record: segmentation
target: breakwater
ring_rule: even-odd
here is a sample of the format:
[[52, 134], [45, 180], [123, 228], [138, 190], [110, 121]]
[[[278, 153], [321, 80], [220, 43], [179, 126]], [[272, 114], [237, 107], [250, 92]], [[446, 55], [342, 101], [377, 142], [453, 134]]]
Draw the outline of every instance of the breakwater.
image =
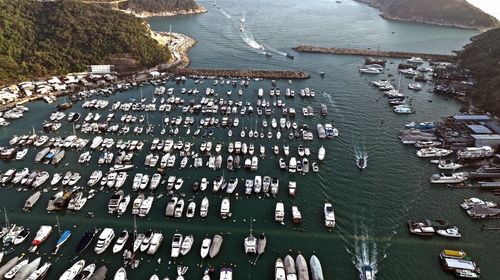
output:
[[436, 61], [451, 61], [455, 60], [456, 56], [452, 55], [438, 54], [432, 54], [413, 52], [391, 51], [373, 50], [369, 49], [351, 48], [322, 47], [309, 45], [301, 45], [294, 48], [293, 49], [298, 52], [331, 54], [342, 55], [364, 56], [379, 57], [395, 58], [399, 58], [422, 57], [420, 58]]
[[210, 69], [188, 68], [182, 68], [180, 69], [176, 69], [172, 72], [177, 75], [181, 75], [188, 76], [192, 75], [203, 76], [233, 77], [263, 78], [266, 79], [308, 79], [310, 75], [305, 72], [301, 71], [275, 70], [257, 70], [235, 69]]

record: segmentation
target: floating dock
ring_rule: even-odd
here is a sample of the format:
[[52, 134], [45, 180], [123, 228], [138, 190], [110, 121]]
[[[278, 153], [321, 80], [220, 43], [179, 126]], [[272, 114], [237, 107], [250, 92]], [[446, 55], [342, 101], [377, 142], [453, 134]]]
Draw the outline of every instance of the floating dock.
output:
[[256, 70], [234, 69], [210, 69], [188, 68], [181, 68], [173, 71], [174, 74], [179, 75], [189, 76], [193, 75], [202, 76], [232, 77], [236, 78], [237, 77], [259, 78], [268, 79], [308, 79], [310, 75], [305, 72], [301, 71], [275, 70]]
[[340, 55], [364, 56], [369, 57], [403, 58], [418, 57], [425, 59], [435, 61], [451, 61], [455, 60], [456, 56], [454, 55], [436, 54], [432, 54], [413, 52], [389, 51], [374, 50], [370, 49], [350, 48], [321, 47], [317, 46], [309, 45], [300, 45], [292, 49], [298, 52], [311, 53], [333, 54]]

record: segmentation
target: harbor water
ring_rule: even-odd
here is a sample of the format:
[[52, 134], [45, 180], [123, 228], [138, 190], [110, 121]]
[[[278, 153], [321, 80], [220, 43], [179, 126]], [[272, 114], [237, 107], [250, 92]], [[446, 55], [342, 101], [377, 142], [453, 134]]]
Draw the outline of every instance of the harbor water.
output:
[[[295, 53], [291, 48], [299, 44], [339, 47], [358, 47], [448, 54], [462, 47], [476, 32], [462, 29], [384, 20], [375, 9], [353, 1], [262, 1], [239, 1], [219, 0], [216, 7], [210, 2], [199, 2], [209, 10], [201, 15], [151, 18], [149, 22], [153, 30], [185, 33], [198, 41], [190, 53], [191, 67], [208, 68], [290, 69], [307, 71], [312, 78], [288, 85], [288, 81], [277, 81], [285, 104], [297, 110], [296, 122], [308, 124], [314, 132], [317, 123], [332, 123], [339, 131], [339, 137], [332, 140], [290, 141], [285, 132], [280, 140], [246, 138], [242, 141], [266, 146], [266, 157], [260, 161], [258, 171], [213, 171], [203, 168], [170, 169], [165, 174], [183, 177], [185, 182], [181, 190], [185, 200], [193, 199], [199, 204], [205, 195], [210, 199], [208, 218], [166, 218], [164, 213], [168, 195], [155, 200], [149, 216], [136, 220], [139, 233], [150, 229], [163, 231], [164, 241], [155, 256], [140, 255], [141, 263], [137, 270], [129, 271], [129, 279], [147, 279], [155, 273], [175, 279], [177, 264], [189, 266], [185, 279], [201, 279], [205, 267], [232, 266], [235, 279], [273, 279], [275, 259], [290, 254], [295, 258], [300, 251], [308, 261], [311, 255], [316, 255], [321, 262], [326, 279], [358, 279], [360, 265], [368, 262], [377, 270], [376, 279], [454, 279], [442, 269], [437, 255], [444, 248], [466, 250], [482, 269], [482, 279], [497, 279], [500, 271], [497, 261], [499, 249], [495, 232], [481, 232], [481, 224], [496, 225], [495, 221], [472, 221], [458, 205], [466, 198], [473, 196], [495, 200], [490, 194], [468, 189], [451, 189], [430, 184], [427, 179], [438, 171], [436, 166], [416, 156], [414, 148], [401, 144], [397, 135], [407, 122], [436, 120], [459, 112], [460, 105], [454, 100], [428, 92], [430, 82], [419, 93], [406, 90], [410, 80], [402, 78], [400, 87], [410, 98], [416, 114], [396, 115], [383, 95], [368, 83], [373, 80], [388, 78], [397, 84], [397, 65], [403, 60], [392, 60], [382, 75], [360, 75], [357, 68], [363, 64], [363, 57]], [[80, 213], [58, 212], [61, 230], [71, 229], [74, 233], [56, 257], [49, 256], [58, 237], [56, 229], [36, 254], [55, 262], [47, 279], [55, 279], [76, 260], [84, 258], [90, 263], [108, 265], [108, 279], [122, 264], [121, 254], [113, 255], [109, 250], [98, 257], [91, 248], [80, 256], [75, 255], [76, 245], [85, 231], [92, 227], [113, 227], [117, 234], [123, 229], [133, 230], [134, 223], [130, 210], [120, 218], [107, 214], [107, 203], [113, 192], [107, 190], [89, 201]], [[214, 136], [203, 137], [185, 136], [186, 128], [181, 128], [178, 136], [159, 136], [164, 116], [184, 115], [179, 108], [171, 113], [156, 112], [148, 114], [149, 122], [155, 125], [155, 135], [114, 135], [114, 139], [141, 139], [147, 142], [144, 149], [134, 157], [135, 168], [131, 171], [123, 189], [130, 194], [134, 174], [140, 172], [152, 175], [156, 169], [142, 166], [152, 140], [157, 137], [194, 142], [196, 150], [202, 141], [223, 142], [223, 159], [227, 158], [227, 142], [239, 140], [240, 127], [260, 127], [264, 116], [240, 117], [240, 125], [230, 140], [226, 129], [214, 128]], [[30, 241], [41, 224], [56, 225], [56, 214], [45, 212], [46, 204], [53, 191], [44, 193], [31, 213], [22, 212], [22, 204], [33, 191], [17, 192], [15, 188], [1, 188], [0, 205], [6, 207], [10, 222], [31, 228]], [[291, 153], [296, 155], [296, 148], [301, 144], [311, 149], [310, 162], [315, 161], [320, 145], [326, 148], [326, 159], [319, 164], [320, 172], [300, 175], [279, 170], [278, 160], [272, 153], [272, 145], [290, 145]], [[69, 151], [58, 166], [35, 164], [33, 160], [38, 149], [31, 148], [23, 161], [0, 162], [0, 170], [25, 167], [53, 172], [78, 171], [83, 175], [79, 185], [84, 186], [93, 170], [107, 168], [97, 165], [98, 152], [93, 152], [90, 166], [82, 166], [76, 163], [80, 152]], [[205, 176], [211, 182], [216, 176], [239, 177], [238, 197], [231, 195], [232, 218], [221, 220], [219, 213], [220, 201], [227, 195], [191, 192], [191, 184]], [[30, 110], [23, 118], [0, 130], [0, 145], [7, 145], [12, 136], [42, 130], [42, 121], [48, 119], [55, 106], [40, 102], [28, 103]], [[407, 228], [407, 219], [443, 219], [459, 226], [463, 237], [457, 241], [442, 237], [420, 238], [410, 235]], [[280, 191], [276, 198], [269, 197], [245, 196], [242, 180], [257, 175], [279, 177]], [[215, 87], [219, 98], [256, 102], [258, 88], [263, 87], [268, 101], [271, 81], [251, 82], [241, 98], [229, 84]], [[264, 232], [267, 236], [267, 251], [255, 261], [255, 256], [244, 255], [243, 241], [249, 232], [251, 218], [254, 235]], [[175, 94], [187, 100], [200, 100], [207, 87], [214, 87], [210, 80], [201, 85], [190, 80], [177, 86], [172, 80], [165, 86], [177, 88]], [[193, 234], [195, 241], [190, 253], [175, 260], [170, 259], [170, 243], [174, 233]], [[221, 233], [224, 239], [220, 253], [213, 259], [200, 260], [199, 251], [203, 237]], [[150, 101], [155, 87], [149, 85], [113, 95], [107, 99], [111, 102], [144, 96]], [[324, 227], [323, 204], [326, 200], [333, 203], [338, 225], [331, 231]], [[282, 94], [287, 86], [296, 90], [307, 87], [316, 90], [316, 97], [287, 99]], [[285, 204], [285, 225], [274, 222], [274, 206], [279, 200]], [[299, 205], [304, 222], [299, 227], [291, 223], [291, 205]], [[295, 198], [288, 198], [287, 187], [289, 180], [297, 181], [298, 190]], [[361, 171], [356, 165], [356, 158], [359, 154], [368, 156], [368, 167]], [[300, 114], [301, 108], [309, 105], [317, 109], [314, 117], [305, 118]], [[65, 123], [60, 130], [49, 135], [65, 136], [72, 134], [72, 127]], [[180, 95], [181, 87], [200, 89], [198, 96]], [[327, 104], [329, 113], [326, 117], [319, 116], [320, 103]], [[70, 111], [87, 113], [78, 101]], [[25, 243], [16, 249], [15, 254], [26, 252], [29, 245]], [[92, 139], [95, 135], [76, 132], [79, 137]], [[154, 194], [167, 193], [161, 185]], [[89, 210], [96, 214], [94, 218], [86, 217]], [[285, 53], [292, 53], [296, 59], [286, 58]], [[245, 17], [244, 28], [241, 32], [241, 17]], [[225, 94], [228, 89], [234, 90], [230, 98]], [[272, 58], [262, 54], [264, 50], [272, 53]], [[281, 114], [277, 110], [272, 117], [280, 118]]]

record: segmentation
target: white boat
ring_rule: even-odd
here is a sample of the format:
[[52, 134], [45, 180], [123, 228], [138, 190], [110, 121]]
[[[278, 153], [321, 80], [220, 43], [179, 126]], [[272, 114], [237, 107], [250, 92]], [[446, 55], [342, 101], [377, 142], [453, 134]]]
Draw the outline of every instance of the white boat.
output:
[[222, 219], [226, 219], [231, 216], [230, 209], [230, 202], [229, 198], [224, 198], [221, 203], [220, 212], [220, 216], [221, 214]]
[[147, 251], [147, 254], [152, 255], [156, 253], [160, 246], [163, 239], [163, 234], [159, 232], [155, 233], [154, 233], [151, 239], [149, 247]]
[[42, 225], [38, 231], [37, 232], [34, 239], [32, 240], [31, 244], [34, 246], [38, 246], [46, 240], [51, 233], [52, 231], [52, 226], [46, 225]]
[[255, 238], [250, 232], [250, 235], [245, 238], [244, 241], [244, 248], [245, 254], [249, 254], [249, 253], [253, 254], [257, 253], [257, 238]]
[[309, 280], [309, 273], [307, 263], [305, 259], [302, 254], [299, 254], [296, 259], [296, 263], [297, 277], [299, 280]]
[[430, 177], [429, 181], [432, 183], [437, 184], [450, 184], [461, 183], [468, 179], [467, 178], [463, 173], [454, 173], [450, 175], [440, 174], [434, 174]]
[[444, 229], [440, 229], [436, 231], [436, 233], [442, 236], [454, 238], [460, 238], [461, 236], [461, 235], [458, 228], [454, 226], [455, 227], [451, 227]]
[[318, 258], [314, 255], [312, 255], [310, 259], [309, 265], [311, 270], [311, 275], [312, 280], [324, 280], [323, 272], [322, 269], [321, 264]]
[[284, 220], [284, 204], [281, 202], [277, 202], [275, 208], [275, 221], [278, 222], [283, 222]]
[[442, 170], [453, 170], [458, 169], [464, 166], [463, 164], [456, 163], [452, 161], [448, 160], [439, 160], [438, 163], [438, 168]]
[[119, 216], [125, 213], [127, 208], [129, 204], [131, 199], [130, 195], [126, 195], [119, 204], [117, 209], [117, 213]]
[[192, 246], [194, 242], [194, 238], [193, 235], [189, 235], [185, 237], [181, 245], [180, 252], [182, 255], [186, 255], [191, 249]]
[[24, 259], [18, 263], [7, 272], [4, 277], [6, 279], [13, 279], [20, 270], [29, 263], [29, 259]]
[[492, 147], [488, 146], [484, 146], [480, 147], [468, 147], [457, 151], [457, 156], [462, 159], [478, 159], [482, 158], [491, 157], [494, 153], [495, 150]]
[[123, 230], [118, 237], [113, 247], [112, 252], [115, 253], [116, 253], [122, 250], [124, 247], [129, 237], [129, 233], [127, 230]]
[[113, 240], [115, 236], [114, 230], [111, 228], [105, 228], [101, 233], [99, 236], [97, 243], [94, 249], [95, 253], [99, 255], [100, 254], [104, 252], [109, 246]]
[[68, 269], [60, 276], [59, 280], [70, 280], [74, 279], [76, 275], [80, 273], [83, 269], [85, 265], [85, 260], [80, 260], [74, 264]]
[[202, 259], [203, 259], [208, 256], [211, 245], [211, 239], [207, 237], [202, 242], [202, 244], [200, 250], [200, 255]]
[[30, 274], [26, 280], [38, 280], [43, 279], [46, 275], [52, 264], [47, 262], [48, 263], [45, 263], [40, 267]]
[[318, 160], [322, 161], [323, 159], [324, 161], [326, 151], [324, 147], [322, 145], [319, 149], [318, 154]]
[[333, 205], [330, 203], [328, 202], [324, 204], [324, 210], [325, 226], [331, 228], [335, 227], [335, 217]]
[[284, 264], [281, 258], [278, 258], [275, 263], [275, 280], [287, 280], [286, 278], [286, 274]]
[[221, 268], [221, 270], [219, 280], [232, 280], [232, 269], [230, 268]]
[[183, 237], [182, 234], [177, 234], [174, 234], [172, 241], [171, 248], [171, 256], [172, 258], [176, 258], [179, 256], [180, 252], [180, 248], [183, 241]]
[[497, 207], [497, 203], [490, 201], [484, 201], [478, 198], [473, 197], [471, 198], [467, 198], [463, 200], [465, 201], [461, 204], [459, 205], [465, 210], [467, 210], [472, 208], [476, 206], [482, 206], [490, 208], [493, 207]]
[[127, 280], [127, 274], [126, 270], [122, 267], [119, 269], [118, 269], [114, 275], [113, 280]]
[[177, 202], [174, 209], [174, 217], [178, 218], [182, 217], [183, 212], [185, 204], [184, 200], [182, 198], [177, 201]]
[[218, 235], [215, 235], [212, 240], [210, 247], [209, 254], [210, 258], [213, 258], [219, 253], [223, 240], [222, 236]]
[[150, 211], [154, 200], [154, 196], [148, 196], [142, 203], [139, 210], [139, 214], [137, 214], [141, 217], [143, 217], [147, 216]]
[[34, 205], [39, 199], [41, 196], [41, 191], [38, 191], [34, 193], [27, 199], [26, 200], [24, 204], [23, 211], [30, 211]]
[[193, 201], [191, 201], [188, 205], [186, 213], [186, 217], [189, 218], [193, 218], [195, 214], [196, 208], [196, 203]]
[[133, 252], [137, 252], [140, 248], [145, 238], [145, 234], [143, 233], [139, 233], [135, 238], [133, 246]]
[[289, 255], [287, 255], [284, 260], [284, 264], [286, 273], [286, 279], [289, 280], [297, 280], [297, 276], [296, 272], [295, 263], [294, 259]]
[[207, 197], [204, 197], [202, 200], [200, 208], [200, 216], [202, 217], [206, 217], [208, 215], [209, 201]]
[[451, 150], [432, 147], [428, 148], [423, 148], [419, 150], [416, 152], [417, 156], [422, 158], [437, 157], [442, 157], [450, 155], [450, 154], [454, 152]]

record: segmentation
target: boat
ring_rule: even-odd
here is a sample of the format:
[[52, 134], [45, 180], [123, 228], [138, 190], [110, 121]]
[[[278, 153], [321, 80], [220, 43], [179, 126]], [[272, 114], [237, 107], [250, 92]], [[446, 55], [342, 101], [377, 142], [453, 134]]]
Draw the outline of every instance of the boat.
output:
[[127, 280], [127, 273], [125, 269], [125, 268], [122, 267], [118, 269], [114, 275], [113, 280]]
[[24, 204], [23, 211], [27, 212], [31, 210], [34, 205], [39, 199], [41, 195], [41, 191], [38, 191], [34, 193], [27, 199], [26, 200]]
[[311, 270], [311, 276], [312, 280], [324, 280], [323, 272], [322, 269], [321, 264], [318, 258], [314, 255], [312, 255], [310, 259], [309, 265]]
[[284, 204], [281, 202], [277, 202], [275, 208], [275, 221], [278, 222], [283, 222], [284, 220]]
[[284, 264], [281, 258], [278, 258], [275, 263], [275, 280], [286, 280], [286, 274]]
[[423, 148], [419, 150], [416, 152], [417, 156], [422, 158], [437, 157], [444, 157], [449, 155], [454, 152], [452, 150], [444, 149], [434, 147], [430, 147], [428, 148]]
[[257, 254], [259, 255], [264, 254], [267, 243], [267, 239], [265, 234], [263, 233], [261, 233], [257, 241]]
[[200, 216], [202, 217], [206, 217], [208, 215], [209, 201], [207, 197], [204, 197], [202, 200], [200, 208]]
[[318, 160], [322, 161], [323, 159], [324, 161], [326, 151], [324, 147], [322, 145], [319, 149], [318, 154]]
[[324, 212], [325, 226], [331, 228], [335, 227], [335, 218], [334, 209], [332, 203], [326, 202], [324, 205]]
[[220, 216], [221, 214], [222, 219], [226, 219], [231, 216], [230, 209], [230, 202], [229, 198], [224, 198], [221, 203], [220, 212]]
[[7, 272], [4, 277], [6, 279], [13, 279], [20, 270], [29, 263], [29, 261], [28, 259], [24, 259], [18, 263]]
[[302, 222], [302, 218], [301, 213], [298, 207], [299, 206], [294, 205], [293, 207], [292, 205], [292, 222], [295, 224], [300, 224]]
[[250, 232], [249, 236], [247, 236], [244, 240], [244, 248], [245, 254], [249, 254], [249, 253], [253, 254], [257, 253], [257, 238], [255, 238], [252, 234], [252, 232]]
[[28, 237], [30, 233], [29, 229], [25, 228], [24, 228], [16, 235], [15, 236], [12, 243], [15, 245], [18, 245], [22, 243]]
[[158, 232], [156, 233], [154, 233], [151, 239], [149, 247], [147, 251], [147, 254], [152, 255], [156, 253], [160, 246], [163, 239], [163, 234]]
[[70, 280], [74, 279], [76, 275], [80, 273], [83, 269], [85, 265], [85, 260], [82, 259], [75, 263], [60, 276], [59, 280]]
[[104, 280], [106, 276], [107, 272], [107, 267], [103, 265], [96, 270], [94, 272], [90, 277], [88, 280]]
[[128, 231], [127, 230], [123, 230], [118, 237], [113, 247], [112, 252], [115, 253], [116, 253], [122, 250], [127, 242], [130, 236]]
[[76, 249], [77, 254], [79, 254], [83, 252], [91, 243], [98, 231], [97, 228], [92, 228], [87, 231], [79, 242]]
[[189, 235], [185, 237], [181, 245], [180, 252], [183, 255], [187, 255], [187, 254], [191, 249], [192, 246], [194, 242], [194, 238], [193, 235]]
[[142, 244], [144, 239], [145, 239], [145, 235], [144, 233], [140, 233], [135, 236], [135, 237], [133, 245], [133, 252], [134, 252], [138, 251]]
[[13, 267], [17, 265], [17, 264], [21, 258], [17, 256], [15, 256], [2, 266], [0, 268], [0, 278], [3, 278], [7, 272], [9, 272]]
[[87, 265], [81, 272], [74, 277], [74, 280], [88, 280], [93, 273], [94, 273], [96, 266], [93, 262], [92, 264]]
[[209, 254], [210, 258], [213, 258], [219, 253], [223, 240], [222, 236], [218, 235], [215, 235], [212, 240], [209, 251]]
[[52, 263], [46, 262], [40, 267], [31, 273], [26, 280], [39, 280], [44, 279], [44, 278], [48, 272], [48, 271], [52, 265]]
[[154, 234], [155, 233], [151, 230], [148, 230], [144, 235], [144, 237], [141, 244], [139, 248], [141, 252], [145, 252], [149, 248], [150, 244], [151, 241]]
[[296, 259], [296, 263], [297, 277], [298, 280], [309, 280], [309, 273], [307, 263], [305, 259], [302, 254], [299, 254]]
[[467, 180], [468, 179], [465, 175], [464, 173], [454, 173], [450, 175], [440, 174], [433, 174], [429, 179], [430, 182], [436, 184], [452, 184], [461, 183]]
[[461, 235], [458, 228], [455, 226], [451, 227], [449, 227], [444, 229], [440, 229], [436, 231], [436, 233], [442, 236], [447, 237], [456, 238], [460, 238], [461, 236]]
[[360, 280], [374, 280], [375, 278], [374, 273], [372, 267], [368, 264], [364, 264], [361, 268], [360, 276]]
[[189, 218], [193, 218], [195, 214], [196, 207], [196, 203], [193, 201], [191, 201], [188, 205], [188, 207], [186, 213], [186, 217]]
[[495, 150], [492, 147], [488, 146], [483, 146], [481, 147], [468, 147], [457, 151], [457, 156], [462, 159], [477, 159], [489, 157], [493, 156]]
[[362, 170], [366, 168], [367, 166], [367, 157], [365, 157], [361, 156], [356, 159], [356, 164], [358, 167], [358, 168]]
[[108, 211], [110, 214], [115, 213], [118, 209], [120, 203], [124, 197], [124, 192], [123, 190], [119, 190], [112, 195], [108, 203]]
[[471, 198], [467, 198], [463, 200], [465, 201], [461, 204], [460, 205], [464, 210], [468, 210], [474, 207], [478, 206], [482, 206], [490, 208], [495, 207], [497, 207], [497, 203], [490, 201], [484, 201], [478, 198], [472, 197]]
[[202, 245], [200, 251], [200, 255], [203, 260], [209, 253], [209, 252], [211, 245], [211, 239], [207, 237], [202, 241]]
[[71, 235], [71, 231], [69, 230], [65, 230], [60, 236], [56, 244], [55, 248], [52, 254], [52, 255], [56, 255], [61, 246], [68, 240]]
[[103, 253], [109, 246], [113, 240], [115, 236], [114, 230], [111, 228], [105, 228], [101, 233], [99, 236], [97, 243], [94, 249], [95, 253], [99, 255]]
[[31, 244], [36, 247], [40, 245], [46, 240], [51, 233], [52, 231], [52, 226], [46, 225], [42, 225], [38, 231], [37, 232], [35, 237], [32, 241]]
[[284, 264], [286, 275], [286, 279], [289, 280], [297, 280], [297, 275], [295, 266], [295, 262], [293, 258], [289, 255], [287, 255], [284, 260]]
[[450, 160], [438, 160], [438, 168], [442, 170], [453, 170], [461, 168], [465, 165], [457, 163], [456, 163]]
[[[231, 268], [227, 268], [223, 267], [224, 268], [221, 268], [219, 280], [232, 280], [232, 270]], [[266, 53], [267, 55], [267, 52]]]
[[172, 258], [176, 258], [178, 257], [180, 253], [180, 249], [183, 239], [183, 238], [182, 234], [177, 234], [179, 233], [175, 234], [174, 234], [171, 245], [171, 256]]

